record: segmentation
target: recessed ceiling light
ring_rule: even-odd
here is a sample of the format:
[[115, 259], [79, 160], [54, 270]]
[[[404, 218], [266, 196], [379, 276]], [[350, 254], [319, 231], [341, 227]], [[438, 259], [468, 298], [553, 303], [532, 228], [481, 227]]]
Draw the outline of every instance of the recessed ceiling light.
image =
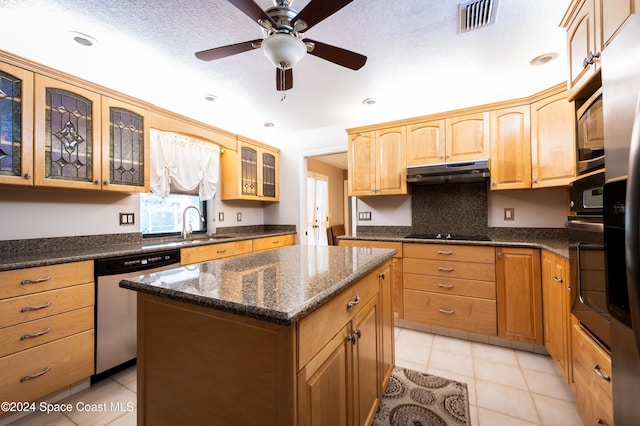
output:
[[532, 59], [529, 63], [533, 66], [538, 66], [543, 65], [557, 58], [558, 58], [559, 54], [554, 52], [550, 52], [552, 53], [546, 53], [538, 56]]
[[96, 41], [94, 38], [86, 34], [80, 32], [72, 31], [71, 33], [75, 42], [83, 46], [84, 46], [88, 47], [93, 45]]
[[374, 98], [370, 97], [363, 100], [362, 103], [365, 105], [372, 105], [376, 103], [376, 100]]
[[276, 125], [272, 122], [267, 122], [263, 123], [263, 126], [269, 128], [271, 128], [275, 126]]
[[213, 102], [214, 101], [217, 99], [217, 96], [212, 94], [207, 94], [204, 99], [207, 101]]

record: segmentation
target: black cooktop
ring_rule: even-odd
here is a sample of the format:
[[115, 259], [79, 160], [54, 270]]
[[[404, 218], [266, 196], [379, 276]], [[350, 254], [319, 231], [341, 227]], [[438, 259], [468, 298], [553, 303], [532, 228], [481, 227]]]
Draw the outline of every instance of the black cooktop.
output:
[[446, 240], [469, 241], [492, 241], [491, 238], [486, 235], [477, 235], [451, 234], [439, 234], [410, 234], [404, 237], [406, 238], [419, 239], [439, 239]]

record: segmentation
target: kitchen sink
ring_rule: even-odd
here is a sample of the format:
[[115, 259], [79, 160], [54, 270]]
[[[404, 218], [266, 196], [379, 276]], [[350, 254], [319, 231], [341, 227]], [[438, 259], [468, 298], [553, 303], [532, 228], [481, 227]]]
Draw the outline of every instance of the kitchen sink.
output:
[[192, 245], [201, 244], [205, 244], [209, 242], [227, 240], [235, 238], [231, 236], [217, 235], [214, 234], [209, 236], [183, 240], [162, 241], [158, 242], [151, 242], [147, 244], [142, 244], [142, 249], [176, 247]]

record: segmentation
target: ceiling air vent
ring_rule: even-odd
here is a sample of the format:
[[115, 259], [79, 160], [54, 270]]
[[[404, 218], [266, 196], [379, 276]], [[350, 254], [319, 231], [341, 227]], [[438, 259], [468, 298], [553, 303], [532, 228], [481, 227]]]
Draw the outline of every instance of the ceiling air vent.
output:
[[466, 32], [486, 26], [495, 23], [499, 0], [471, 0], [459, 4], [460, 32]]

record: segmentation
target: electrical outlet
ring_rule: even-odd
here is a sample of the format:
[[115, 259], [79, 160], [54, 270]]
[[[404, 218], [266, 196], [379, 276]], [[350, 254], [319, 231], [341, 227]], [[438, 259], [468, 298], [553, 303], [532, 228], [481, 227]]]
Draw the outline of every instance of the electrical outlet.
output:
[[507, 221], [513, 221], [514, 219], [514, 208], [504, 208], [504, 220]]
[[237, 221], [240, 222], [242, 221], [242, 214], [243, 213], [239, 212], [237, 214]]
[[224, 212], [219, 212], [218, 215], [218, 220], [219, 222], [223, 222], [224, 220]]
[[135, 223], [135, 214], [133, 213], [119, 213], [119, 223], [121, 226], [124, 225], [134, 225]]

